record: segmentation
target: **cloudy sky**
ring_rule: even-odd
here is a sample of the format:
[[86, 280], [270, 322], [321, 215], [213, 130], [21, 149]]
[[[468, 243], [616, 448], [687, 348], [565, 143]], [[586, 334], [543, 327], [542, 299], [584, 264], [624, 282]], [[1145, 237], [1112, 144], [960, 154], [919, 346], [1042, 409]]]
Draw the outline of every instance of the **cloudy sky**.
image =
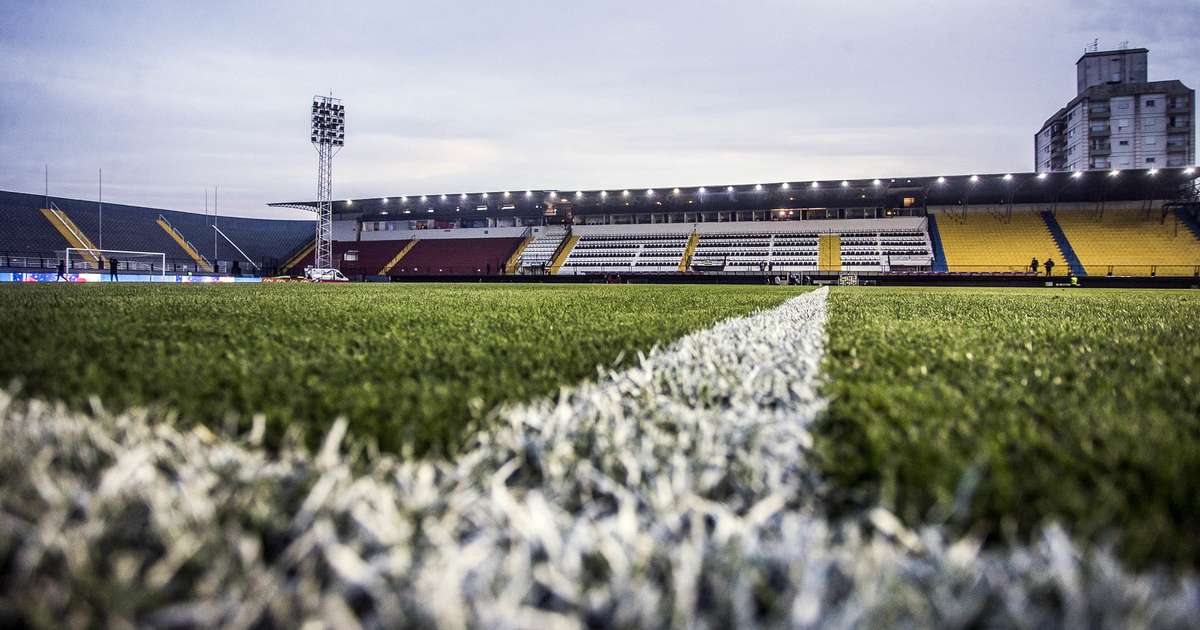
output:
[[1200, 6], [1196, 0], [985, 0], [689, 1], [482, 0], [310, 2], [233, 1], [77, 2], [3, 0], [0, 16], [0, 189], [40, 192], [47, 163], [52, 194], [95, 199], [98, 169], [104, 168], [105, 200], [185, 210], [202, 210], [205, 187], [220, 186], [221, 213], [278, 217], [264, 203], [314, 197], [316, 157], [306, 136], [311, 95], [332, 92], [347, 105], [347, 146], [334, 162], [337, 198], [525, 188], [622, 188], [897, 175], [1032, 170], [1032, 133], [1074, 94], [1074, 62], [1094, 37], [1106, 48], [1124, 41], [1151, 49], [1150, 76], [1200, 86]]

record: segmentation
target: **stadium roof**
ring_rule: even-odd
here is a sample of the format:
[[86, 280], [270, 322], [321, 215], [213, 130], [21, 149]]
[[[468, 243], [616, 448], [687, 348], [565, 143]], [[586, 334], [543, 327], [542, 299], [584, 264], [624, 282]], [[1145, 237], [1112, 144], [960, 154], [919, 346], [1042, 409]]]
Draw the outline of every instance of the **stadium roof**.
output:
[[[497, 216], [529, 216], [542, 214], [549, 203], [577, 214], [695, 211], [873, 207], [938, 206], [968, 204], [1134, 201], [1181, 198], [1183, 190], [1198, 177], [1196, 168], [1141, 169], [1039, 173], [1006, 173], [837, 180], [805, 180], [700, 186], [621, 189], [486, 191], [410, 195], [334, 200], [334, 216], [349, 217], [435, 218], [440, 219]], [[317, 201], [277, 202], [270, 206], [316, 210]]]

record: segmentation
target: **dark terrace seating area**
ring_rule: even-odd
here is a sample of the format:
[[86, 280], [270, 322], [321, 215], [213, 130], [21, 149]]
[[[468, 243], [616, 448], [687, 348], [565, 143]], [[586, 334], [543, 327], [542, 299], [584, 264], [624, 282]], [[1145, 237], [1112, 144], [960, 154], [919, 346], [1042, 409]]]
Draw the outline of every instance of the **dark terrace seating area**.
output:
[[68, 245], [66, 239], [51, 225], [37, 208], [8, 204], [0, 199], [0, 252], [5, 254], [62, 252]]
[[[335, 266], [348, 276], [371, 276], [380, 275], [381, 269], [410, 242], [406, 240], [389, 240], [387, 241], [337, 241], [333, 243]], [[306, 267], [312, 265], [314, 257], [311, 252], [301, 259], [288, 273], [294, 276], [301, 275]], [[355, 258], [351, 261], [349, 254]]]
[[[95, 244], [105, 248], [165, 253], [169, 261], [190, 262], [190, 257], [156, 222], [160, 214], [204, 256], [212, 260], [214, 244], [212, 217], [196, 213], [105, 203], [103, 209], [103, 244], [100, 243], [100, 210], [98, 202], [55, 197], [49, 200], [66, 213]], [[276, 267], [314, 238], [315, 221], [308, 221], [218, 217], [217, 224], [266, 273], [273, 273]], [[42, 195], [0, 191], [0, 252], [37, 252], [47, 254], [60, 254], [68, 246], [65, 240], [41, 214], [40, 209], [47, 204]], [[243, 272], [254, 272], [253, 266], [223, 239], [216, 239], [217, 259], [229, 265], [238, 260]]]
[[[285, 262], [292, 255], [315, 238], [315, 221], [274, 220], [252, 219], [236, 217], [218, 217], [216, 222], [218, 228], [228, 236], [252, 260], [270, 270]], [[208, 258], [213, 256], [214, 239], [213, 219], [200, 214], [179, 212], [165, 215], [168, 221]], [[219, 260], [239, 260], [243, 269], [247, 268], [244, 258], [223, 238], [216, 238], [216, 249]]]
[[394, 276], [413, 275], [501, 275], [506, 263], [524, 238], [511, 238], [439, 239], [419, 240], [413, 248], [389, 274]]

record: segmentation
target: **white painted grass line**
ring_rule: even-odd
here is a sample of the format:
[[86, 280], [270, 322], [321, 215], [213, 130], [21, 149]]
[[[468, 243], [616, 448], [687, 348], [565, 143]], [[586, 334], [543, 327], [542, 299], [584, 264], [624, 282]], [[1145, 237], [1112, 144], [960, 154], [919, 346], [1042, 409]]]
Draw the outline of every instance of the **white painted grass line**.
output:
[[[974, 541], [946, 541], [938, 530], [910, 531], [881, 509], [870, 515], [872, 538], [855, 524], [830, 524], [813, 501], [808, 425], [824, 407], [815, 386], [823, 350], [826, 288], [749, 317], [731, 320], [688, 336], [594, 383], [566, 389], [558, 398], [501, 410], [498, 425], [454, 462], [349, 461], [338, 447], [345, 426], [336, 427], [317, 456], [293, 448], [271, 458], [251, 444], [231, 443], [199, 430], [180, 432], [140, 413], [93, 417], [0, 397], [0, 568], [0, 611], [101, 625], [296, 626], [312, 620], [335, 626], [550, 627], [772, 626], [776, 627], [945, 626], [1182, 626], [1200, 616], [1196, 582], [1126, 574], [1105, 552], [1081, 555], [1061, 531], [1051, 528], [1033, 547], [981, 554]], [[103, 617], [91, 605], [107, 601]]]

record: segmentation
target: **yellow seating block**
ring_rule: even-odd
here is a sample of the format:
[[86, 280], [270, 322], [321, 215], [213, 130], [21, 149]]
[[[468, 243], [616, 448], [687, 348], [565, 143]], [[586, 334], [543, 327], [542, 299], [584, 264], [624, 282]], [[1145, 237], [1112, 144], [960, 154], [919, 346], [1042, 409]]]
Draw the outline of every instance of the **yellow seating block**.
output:
[[1161, 276], [1193, 276], [1200, 265], [1200, 242], [1184, 224], [1170, 214], [1163, 221], [1161, 212], [1156, 210], [1150, 213], [1135, 211], [1107, 211], [1102, 214], [1093, 211], [1074, 210], [1057, 212], [1056, 218], [1089, 275], [1107, 275], [1111, 266], [1114, 276], [1149, 276], [1153, 272]]
[[937, 214], [936, 221], [949, 272], [1029, 272], [1031, 259], [1036, 257], [1039, 262], [1039, 272], [1045, 274], [1041, 265], [1048, 257], [1054, 261], [1053, 276], [1068, 275], [1069, 269], [1041, 215], [1035, 212], [1014, 212], [1009, 216], [1001, 217], [988, 213], [968, 213], [965, 218], [960, 214]]

